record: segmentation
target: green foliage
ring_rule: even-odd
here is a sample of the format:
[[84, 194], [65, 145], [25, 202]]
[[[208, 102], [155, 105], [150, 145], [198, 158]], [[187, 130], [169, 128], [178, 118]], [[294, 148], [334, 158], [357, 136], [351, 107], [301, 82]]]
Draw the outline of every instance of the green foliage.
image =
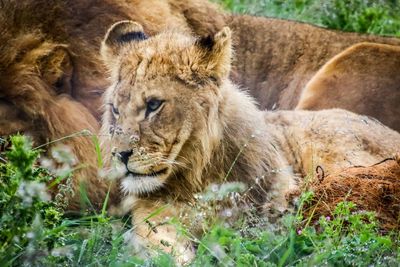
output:
[[335, 266], [361, 266], [380, 265], [395, 266], [400, 257], [400, 253], [395, 236], [383, 235], [379, 233], [373, 213], [365, 213], [353, 212], [355, 205], [349, 202], [343, 202], [338, 205], [332, 217], [321, 218], [319, 222], [312, 226], [306, 226], [301, 229], [298, 218], [289, 216], [284, 217], [283, 222], [284, 228], [273, 231], [265, 231], [258, 229], [253, 229], [245, 236], [236, 228], [228, 228], [223, 225], [216, 225], [211, 230], [201, 241], [198, 248], [197, 255], [193, 266], [282, 266], [286, 265], [307, 266], [318, 266], [322, 265]]
[[[69, 218], [62, 212], [62, 201], [50, 201], [50, 197], [46, 192], [45, 184], [52, 184], [59, 179], [46, 170], [35, 165], [39, 152], [33, 149], [29, 140], [22, 136], [13, 136], [11, 140], [12, 146], [5, 156], [6, 161], [0, 165], [0, 266], [46, 266], [175, 266], [173, 256], [159, 251], [149, 251], [140, 256], [133, 254], [134, 248], [125, 242], [131, 228], [130, 218], [109, 218], [104, 211], [99, 214], [84, 214], [79, 218]], [[303, 218], [301, 210], [304, 204], [313, 197], [313, 192], [306, 192], [300, 197], [297, 214], [293, 215], [288, 214], [273, 224], [260, 220], [237, 219], [230, 223], [205, 216], [201, 219], [207, 226], [205, 234], [200, 240], [192, 236], [186, 228], [180, 224], [177, 218], [171, 220], [182, 234], [186, 235], [197, 244], [197, 255], [190, 266], [312, 266], [318, 265], [337, 266], [366, 266], [375, 265], [396, 266], [400, 259], [399, 238], [395, 233], [384, 235], [380, 233], [373, 212], [356, 212], [355, 205], [349, 202], [339, 203], [331, 217], [322, 217], [318, 222], [311, 224], [309, 218]], [[194, 211], [200, 210], [219, 213], [225, 209], [220, 203], [245, 190], [241, 183], [225, 183], [221, 185], [213, 185], [204, 193], [198, 196], [199, 207], [194, 207]], [[57, 149], [55, 156], [59, 158], [66, 156]], [[64, 161], [70, 161], [67, 155]], [[194, 212], [193, 216], [199, 215]]]
[[[0, 266], [86, 266], [90, 265], [101, 266], [170, 266], [174, 263], [172, 256], [164, 253], [154, 253], [152, 258], [142, 259], [132, 255], [133, 249], [124, 242], [124, 234], [133, 227], [129, 224], [130, 218], [124, 219], [112, 219], [105, 214], [106, 202], [102, 213], [93, 215], [83, 213], [81, 218], [73, 219], [66, 217], [63, 210], [66, 206], [65, 195], [71, 193], [71, 185], [67, 183], [59, 184], [60, 181], [64, 181], [71, 172], [62, 165], [62, 172], [56, 169], [52, 160], [41, 158], [43, 164], [48, 165], [51, 170], [45, 169], [36, 165], [40, 151], [33, 149], [31, 141], [26, 137], [18, 135], [11, 137], [11, 149], [1, 156], [1, 160], [5, 162], [0, 164]], [[73, 160], [67, 148], [60, 147], [52, 150], [53, 159], [59, 164], [72, 164]], [[58, 193], [53, 201], [47, 191], [47, 186], [58, 186]], [[53, 175], [49, 172], [62, 173], [62, 177]], [[98, 163], [102, 163], [100, 156]]]
[[339, 1], [337, 0], [323, 7], [322, 11], [323, 15], [320, 19], [320, 24], [327, 26], [329, 28], [338, 29], [346, 31], [350, 31], [366, 33], [384, 34], [400, 36], [400, 17], [399, 13], [400, 9], [398, 5], [397, 1], [379, 1], [351, 0]]
[[400, 36], [400, 4], [398, 0], [329, 0], [325, 1], [313, 0], [263, 0], [259, 1], [247, 0], [218, 0], [227, 8], [236, 13], [246, 13], [301, 21], [310, 23], [333, 29], [355, 32], [388, 35]]
[[[26, 137], [18, 135], [11, 138], [12, 148], [0, 157], [0, 266], [46, 266], [174, 266], [172, 255], [151, 251], [152, 257], [132, 255], [133, 248], [125, 243], [126, 235], [131, 227], [130, 218], [116, 219], [106, 216], [106, 204], [100, 214], [84, 214], [79, 218], [70, 218], [64, 214], [63, 209], [66, 205], [65, 195], [71, 193], [71, 171], [68, 167], [75, 164], [74, 160], [65, 149], [53, 150], [55, 161], [49, 160], [41, 162], [47, 169], [36, 165], [40, 151], [33, 149], [31, 143]], [[270, 224], [260, 221], [240, 219], [230, 226], [214, 217], [204, 222], [204, 217], [193, 219], [194, 223], [199, 219], [209, 227], [206, 233], [201, 239], [190, 237], [197, 245], [197, 253], [192, 266], [358, 266], [397, 266], [400, 261], [399, 233], [383, 234], [379, 232], [378, 224], [372, 212], [356, 212], [354, 203], [347, 202], [339, 203], [331, 217], [321, 217], [317, 223], [311, 223], [309, 218], [302, 218], [302, 205], [313, 197], [312, 192], [306, 192], [301, 196], [297, 215], [286, 215], [272, 228]], [[309, 0], [215, 0], [234, 12], [268, 16], [303, 21], [338, 30], [400, 36], [400, 3], [396, 0], [329, 0], [325, 1]], [[200, 209], [202, 214], [221, 212], [222, 206], [218, 204], [221, 200], [231, 197], [233, 193], [245, 190], [241, 184], [226, 183], [221, 185], [213, 185], [199, 200], [199, 205], [194, 213]], [[52, 202], [46, 190], [46, 185], [50, 187], [57, 186], [59, 193]], [[103, 164], [97, 139], [93, 138], [100, 168]], [[180, 232], [188, 234], [187, 230], [177, 220], [170, 220], [180, 227]], [[54, 169], [57, 164], [68, 168]], [[53, 142], [78, 135], [74, 134]], [[0, 138], [0, 143], [6, 141]]]
[[54, 240], [63, 234], [55, 229], [61, 221], [62, 211], [55, 206], [50, 200], [50, 196], [46, 191], [46, 184], [53, 179], [47, 171], [41, 168], [34, 167], [34, 163], [39, 155], [38, 151], [32, 150], [31, 143], [27, 138], [18, 135], [11, 137], [11, 142], [12, 146], [10, 151], [6, 153], [7, 162], [0, 165], [0, 265], [5, 266], [15, 262], [27, 260], [34, 261], [35, 256], [48, 252], [46, 251], [54, 245]]

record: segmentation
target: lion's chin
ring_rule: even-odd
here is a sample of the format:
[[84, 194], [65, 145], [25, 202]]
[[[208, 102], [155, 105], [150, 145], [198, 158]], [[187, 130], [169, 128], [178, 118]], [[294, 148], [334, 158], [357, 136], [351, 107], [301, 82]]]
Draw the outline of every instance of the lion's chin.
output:
[[130, 194], [139, 194], [148, 193], [156, 190], [163, 186], [163, 182], [160, 177], [152, 175], [147, 175], [149, 176], [143, 175], [137, 176], [133, 174], [129, 173], [126, 177], [122, 179], [121, 184], [122, 189], [125, 193]]

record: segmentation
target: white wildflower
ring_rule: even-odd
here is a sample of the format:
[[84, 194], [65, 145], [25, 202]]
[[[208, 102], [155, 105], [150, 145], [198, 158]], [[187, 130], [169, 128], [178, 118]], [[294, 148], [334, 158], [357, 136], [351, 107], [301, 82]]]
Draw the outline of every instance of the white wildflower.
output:
[[77, 164], [77, 160], [72, 150], [69, 146], [63, 145], [59, 145], [55, 147], [54, 147], [51, 152], [52, 157], [59, 163], [63, 163], [73, 166]]
[[55, 164], [53, 160], [45, 157], [41, 158], [40, 158], [39, 162], [42, 167], [51, 171], [53, 171], [55, 168]]
[[35, 237], [35, 233], [33, 232], [28, 232], [26, 235], [27, 238], [29, 239], [33, 239]]
[[63, 257], [72, 258], [73, 256], [73, 251], [77, 249], [73, 246], [62, 246], [64, 247], [59, 247], [55, 248], [51, 251], [51, 255], [55, 257]]
[[46, 192], [46, 186], [44, 183], [40, 183], [36, 181], [29, 181], [27, 182], [23, 181], [19, 186], [19, 187], [17, 191], [17, 195], [22, 198], [24, 205], [28, 206], [32, 205], [33, 199], [36, 198], [46, 202], [51, 200], [51, 199], [50, 195]]
[[227, 217], [229, 217], [227, 218], [232, 217], [233, 213], [231, 209], [225, 209], [223, 212], [223, 216]]
[[219, 190], [219, 186], [216, 184], [212, 184], [211, 187], [212, 192], [217, 192]]
[[224, 259], [226, 256], [226, 254], [223, 248], [218, 244], [213, 244], [211, 247], [211, 249], [215, 257], [220, 260]]
[[54, 174], [59, 177], [66, 177], [72, 172], [72, 168], [68, 164], [64, 164], [62, 165], [58, 168], [54, 170]]

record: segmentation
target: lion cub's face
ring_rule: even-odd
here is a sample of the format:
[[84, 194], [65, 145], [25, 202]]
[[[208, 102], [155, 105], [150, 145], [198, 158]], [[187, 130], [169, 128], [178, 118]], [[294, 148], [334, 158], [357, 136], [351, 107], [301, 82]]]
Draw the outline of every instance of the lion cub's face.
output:
[[217, 134], [213, 128], [218, 116], [218, 108], [220, 100], [219, 86], [229, 73], [231, 52], [230, 31], [226, 28], [212, 38], [200, 40], [174, 33], [163, 33], [148, 39], [139, 23], [123, 21], [113, 25], [109, 30], [102, 45], [102, 55], [110, 70], [113, 84], [106, 92], [105, 101], [106, 108], [103, 120], [103, 133], [111, 134], [110, 145], [115, 156], [126, 165], [127, 174], [122, 183], [127, 191], [134, 193], [142, 193], [152, 191], [168, 182], [168, 177], [184, 172], [191, 168], [194, 154], [210, 145]]

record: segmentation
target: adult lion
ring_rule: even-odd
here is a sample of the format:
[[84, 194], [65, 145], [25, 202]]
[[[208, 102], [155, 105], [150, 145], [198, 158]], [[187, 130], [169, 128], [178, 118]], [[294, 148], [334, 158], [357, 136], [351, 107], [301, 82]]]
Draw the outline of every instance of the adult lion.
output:
[[[35, 144], [38, 145], [73, 134], [78, 135], [73, 139], [68, 137], [64, 143], [72, 147], [72, 151], [78, 159], [80, 164], [84, 164], [88, 167], [80, 166], [75, 174], [76, 178], [73, 183], [73, 189], [77, 192], [81, 183], [85, 183], [88, 187], [89, 196], [94, 207], [101, 207], [109, 186], [103, 181], [96, 180], [97, 166], [95, 150], [90, 137], [83, 137], [83, 134], [76, 134], [84, 129], [92, 133], [97, 133], [99, 127], [97, 121], [85, 107], [64, 94], [58, 94], [57, 90], [64, 82], [64, 77], [70, 75], [69, 55], [65, 46], [42, 39], [40, 35], [31, 33], [9, 36], [7, 29], [3, 29], [0, 38], [11, 38], [6, 42], [0, 42], [0, 134], [4, 136], [17, 133], [24, 133], [33, 137]], [[70, 199], [69, 208], [74, 210], [78, 209], [80, 201], [79, 195], [77, 194]]]
[[[255, 97], [260, 104], [260, 109], [295, 109], [304, 87], [320, 68], [332, 58], [354, 44], [362, 42], [369, 42], [396, 45], [400, 45], [400, 39], [353, 33], [349, 33], [325, 29], [307, 24], [298, 22], [269, 18], [247, 16], [232, 16], [226, 24], [235, 32], [234, 43], [236, 60], [233, 65], [234, 81], [249, 89], [250, 94]], [[375, 97], [359, 93], [365, 97], [364, 102], [376, 101]], [[355, 110], [355, 106], [351, 107], [347, 105], [342, 108], [348, 107], [359, 113], [367, 112], [367, 109]], [[380, 66], [389, 73], [393, 72], [388, 67], [381, 65]], [[338, 108], [342, 107], [341, 102], [337, 100]], [[381, 104], [385, 103], [386, 99], [381, 98]], [[368, 57], [369, 50], [367, 50], [364, 57]], [[352, 72], [352, 68], [347, 68], [348, 73]], [[380, 78], [373, 75], [371, 79]], [[377, 90], [385, 90], [383, 86]], [[388, 79], [391, 77], [385, 74]]]
[[372, 43], [361, 43], [350, 47], [327, 62], [315, 75], [307, 84], [302, 93], [296, 109], [316, 110], [339, 107], [349, 110], [354, 110], [366, 115], [374, 117], [386, 125], [400, 132], [400, 46], [396, 46]]
[[[136, 199], [133, 208], [133, 218], [137, 236], [156, 245], [170, 243], [190, 257], [191, 252], [185, 241], [178, 240], [174, 227], [165, 223], [165, 218], [190, 213], [196, 201], [195, 194], [204, 191], [209, 184], [227, 181], [241, 181], [249, 188], [245, 195], [262, 213], [276, 209], [280, 210], [286, 207], [285, 194], [297, 186], [297, 182], [314, 170], [317, 165], [323, 166], [327, 173], [354, 165], [368, 165], [390, 156], [400, 150], [400, 134], [367, 117], [338, 109], [315, 112], [311, 111], [289, 111], [263, 112], [258, 109], [253, 98], [236, 87], [228, 78], [231, 66], [231, 31], [226, 27], [213, 37], [198, 39], [174, 32], [167, 32], [148, 38], [140, 24], [130, 21], [122, 21], [113, 25], [105, 36], [101, 50], [104, 60], [110, 71], [112, 84], [106, 92], [105, 102], [106, 108], [103, 118], [102, 134], [105, 150], [111, 151], [125, 165], [126, 173], [121, 179], [122, 189]], [[197, 227], [201, 228], [201, 223], [197, 222]]]
[[[60, 68], [57, 93], [67, 93], [88, 108], [96, 118], [100, 118], [101, 96], [108, 84], [105, 78], [106, 70], [102, 65], [97, 53], [100, 46], [100, 41], [108, 26], [114, 22], [124, 19], [133, 19], [143, 24], [146, 31], [151, 35], [167, 28], [171, 28], [200, 35], [212, 34], [227, 24], [235, 33], [234, 45], [236, 50], [236, 59], [233, 66], [232, 79], [247, 88], [260, 104], [261, 109], [292, 109], [296, 106], [302, 89], [319, 68], [331, 58], [353, 44], [365, 41], [398, 45], [400, 40], [392, 38], [331, 31], [302, 23], [269, 18], [235, 15], [223, 12], [215, 5], [205, 0], [201, 1], [155, 0], [144, 1], [138, 0], [131, 1], [113, 0], [98, 1], [92, 0], [77, 1], [67, 0], [38, 1], [34, 0], [3, 0], [0, 4], [0, 25], [2, 45], [6, 46], [15, 36], [27, 33], [38, 36], [43, 40], [51, 40], [57, 44], [66, 45], [65, 49], [70, 56], [65, 59], [70, 62], [68, 71]], [[367, 97], [365, 101], [374, 101]], [[25, 103], [16, 103], [17, 107]], [[361, 113], [365, 110], [354, 110]]]

